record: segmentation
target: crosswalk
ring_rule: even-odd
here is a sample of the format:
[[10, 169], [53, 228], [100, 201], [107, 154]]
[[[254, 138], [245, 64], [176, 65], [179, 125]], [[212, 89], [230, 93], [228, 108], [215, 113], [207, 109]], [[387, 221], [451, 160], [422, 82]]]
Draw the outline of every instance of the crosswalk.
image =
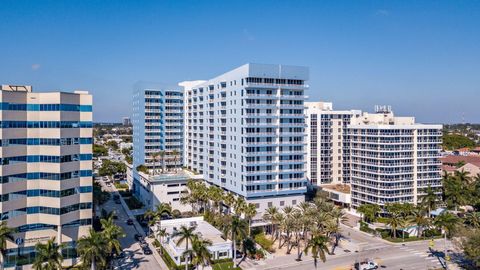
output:
[[428, 251], [423, 251], [417, 250], [411, 247], [407, 246], [403, 246], [399, 249], [405, 251], [418, 257], [424, 258], [426, 260], [431, 264], [438, 265], [436, 266], [440, 266], [442, 265], [439, 260], [437, 256], [435, 256], [432, 252]]

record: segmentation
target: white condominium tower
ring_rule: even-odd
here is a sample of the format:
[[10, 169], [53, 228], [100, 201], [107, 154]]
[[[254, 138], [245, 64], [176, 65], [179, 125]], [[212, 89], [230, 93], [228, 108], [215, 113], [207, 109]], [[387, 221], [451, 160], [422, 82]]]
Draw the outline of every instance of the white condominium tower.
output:
[[288, 205], [294, 205], [304, 200], [307, 182], [306, 175], [305, 104], [305, 91], [308, 87], [305, 83], [309, 75], [308, 67], [256, 64], [246, 64], [217, 77], [197, 85], [190, 84], [186, 89], [186, 155], [186, 164], [189, 169], [201, 173], [206, 181], [242, 196], [257, 206], [257, 211], [261, 212], [270, 206], [282, 207]]
[[377, 204], [383, 207], [386, 203], [405, 202], [416, 204], [426, 188], [430, 186], [440, 192], [441, 184], [441, 167], [440, 156], [442, 129], [442, 125], [433, 125], [417, 124], [413, 117], [395, 117], [388, 106], [379, 106], [374, 114], [364, 113], [361, 117], [352, 118], [349, 128], [349, 134], [351, 157], [351, 174], [352, 204], [354, 208], [362, 204]]
[[313, 185], [332, 184], [342, 184], [350, 182], [349, 173], [350, 175], [349, 160], [349, 146], [347, 130], [351, 118], [360, 115], [361, 111], [355, 110], [337, 111], [333, 110], [332, 102], [306, 102], [307, 112], [307, 141], [308, 145], [307, 158], [307, 175], [310, 181]]
[[0, 138], [1, 142], [0, 153], [1, 168], [0, 201], [1, 218], [8, 226], [16, 229], [13, 242], [7, 241], [3, 262], [5, 267], [19, 267], [33, 263], [35, 255], [35, 244], [55, 237], [57, 242], [66, 245], [62, 249], [65, 265], [75, 264], [76, 252], [76, 242], [82, 236], [87, 234], [92, 222], [92, 96], [83, 91], [75, 91], [74, 93], [56, 92], [35, 93], [30, 86], [22, 86], [2, 85], [0, 93], [1, 105], [0, 109], [1, 121]]
[[[181, 167], [183, 163], [184, 123], [184, 114], [183, 91], [164, 87], [157, 84], [147, 83], [137, 83], [134, 88], [133, 101], [133, 115], [132, 119], [133, 129], [133, 141], [134, 145], [133, 154], [133, 164], [134, 168], [140, 165], [144, 165], [149, 169], [156, 167], [159, 171], [163, 164], [168, 169]], [[163, 152], [163, 156], [158, 155]]]

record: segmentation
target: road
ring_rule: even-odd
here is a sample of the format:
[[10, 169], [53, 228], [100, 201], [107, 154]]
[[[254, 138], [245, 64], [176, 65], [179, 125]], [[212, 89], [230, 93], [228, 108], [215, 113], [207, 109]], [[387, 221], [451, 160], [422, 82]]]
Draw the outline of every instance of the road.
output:
[[[325, 263], [318, 261], [318, 269], [332, 269], [337, 270], [350, 269], [354, 262], [363, 260], [367, 258], [372, 259], [378, 263], [381, 269], [413, 270], [422, 269], [441, 269], [443, 259], [437, 256], [441, 256], [440, 252], [430, 252], [428, 241], [404, 243], [406, 245], [388, 243], [378, 238], [367, 235], [345, 226], [342, 226], [342, 234], [346, 236], [342, 243], [341, 247], [337, 248], [334, 255], [327, 255], [327, 260]], [[293, 250], [291, 255], [280, 256], [256, 263], [251, 261], [241, 266], [245, 269], [268, 270], [282, 269], [309, 270], [314, 269], [313, 260], [311, 256], [303, 256], [303, 260], [299, 262], [295, 261], [297, 251]], [[436, 239], [434, 249], [443, 250], [443, 241]], [[345, 249], [350, 249], [350, 252], [345, 252]]]
[[[124, 259], [121, 259], [115, 262], [116, 269], [129, 269], [154, 270], [162, 269], [156, 260], [153, 255], [144, 255], [138, 242], [133, 238], [137, 231], [134, 226], [127, 225], [128, 216], [121, 204], [115, 204], [113, 200], [113, 194], [110, 200], [105, 203], [102, 208], [109, 212], [115, 210], [118, 217], [116, 224], [122, 227], [126, 235], [126, 237], [120, 239], [121, 244], [126, 255]], [[99, 181], [101, 184], [103, 189], [111, 193], [111, 194], [115, 193], [114, 187], [107, 187], [103, 181]]]

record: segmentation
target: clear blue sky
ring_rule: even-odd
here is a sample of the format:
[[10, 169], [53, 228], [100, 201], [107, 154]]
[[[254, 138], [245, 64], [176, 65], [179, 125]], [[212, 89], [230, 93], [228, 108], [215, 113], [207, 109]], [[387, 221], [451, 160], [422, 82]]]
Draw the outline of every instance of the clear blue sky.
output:
[[480, 1], [227, 1], [89, 1], [85, 0], [51, 1], [0, 0], [0, 83], [19, 84], [32, 84], [37, 91], [86, 89], [94, 94], [94, 121], [120, 121], [121, 117], [130, 114], [132, 85], [139, 80], [173, 83], [193, 79], [208, 79], [247, 62], [291, 64], [309, 66], [311, 74], [309, 99], [332, 101], [337, 109], [355, 108], [372, 111], [375, 104], [391, 104], [398, 115], [415, 115], [419, 121], [431, 123], [460, 122], [464, 112], [466, 121], [480, 123]]

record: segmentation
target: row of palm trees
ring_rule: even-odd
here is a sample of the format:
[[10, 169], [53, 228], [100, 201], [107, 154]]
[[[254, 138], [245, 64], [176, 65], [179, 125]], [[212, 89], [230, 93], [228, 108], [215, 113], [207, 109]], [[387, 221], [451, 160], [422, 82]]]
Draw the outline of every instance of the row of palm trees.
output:
[[[269, 223], [269, 232], [273, 240], [273, 243], [278, 242], [278, 248], [286, 247], [287, 254], [289, 254], [293, 248], [296, 248], [297, 256], [297, 260], [300, 261], [304, 252], [306, 255], [310, 250], [314, 259], [315, 268], [319, 257], [324, 263], [326, 259], [325, 254], [334, 254], [335, 250], [339, 243], [341, 237], [340, 228], [340, 222], [345, 221], [346, 218], [343, 210], [321, 197], [316, 197], [313, 202], [303, 202], [296, 206], [287, 206], [280, 210], [276, 207], [269, 207], [263, 215], [263, 219]], [[331, 246], [330, 251], [327, 246]]]
[[166, 162], [167, 158], [168, 157], [173, 160], [174, 164], [177, 164], [177, 162], [181, 155], [179, 151], [175, 150], [171, 150], [173, 151], [160, 151], [152, 153], [151, 152], [151, 156], [153, 159], [153, 166], [154, 164], [153, 173], [157, 175], [158, 170], [157, 169], [157, 161], [160, 161], [161, 165], [161, 173], [163, 173], [167, 172], [166, 166]]
[[[119, 226], [114, 223], [113, 214], [109, 214], [106, 218], [100, 220], [102, 230], [98, 232], [91, 228], [88, 235], [84, 236], [78, 240], [76, 249], [81, 261], [81, 265], [85, 268], [89, 267], [93, 270], [98, 269], [106, 269], [114, 256], [119, 254], [122, 251], [119, 239], [125, 236], [124, 232]], [[33, 269], [38, 270], [57, 270], [62, 269], [62, 264], [64, 259], [61, 250], [67, 248], [62, 244], [58, 244], [54, 236], [45, 243], [39, 242], [35, 245], [35, 258], [33, 262]], [[0, 263], [3, 267], [7, 241], [14, 241], [13, 235], [16, 231], [8, 226], [4, 221], [0, 225], [0, 249], [1, 259]]]

